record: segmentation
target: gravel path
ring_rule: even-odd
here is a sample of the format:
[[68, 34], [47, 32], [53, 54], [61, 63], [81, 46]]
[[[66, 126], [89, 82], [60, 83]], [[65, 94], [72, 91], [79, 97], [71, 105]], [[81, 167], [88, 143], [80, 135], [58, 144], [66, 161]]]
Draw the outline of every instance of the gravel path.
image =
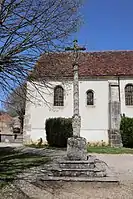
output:
[[107, 163], [109, 166], [118, 177], [121, 180], [119, 181], [124, 181], [126, 183], [127, 180], [129, 183], [129, 181], [133, 182], [133, 155], [129, 154], [117, 154], [119, 155], [115, 154], [95, 154], [97, 157]]
[[[7, 187], [1, 191], [0, 195], [0, 199], [46, 199], [44, 198], [51, 199], [133, 199], [133, 155], [127, 154], [114, 155], [104, 154], [93, 154], [99, 159], [107, 163], [111, 169], [118, 177], [120, 181], [120, 185], [115, 185], [103, 183], [94, 183], [72, 182], [60, 182], [54, 183], [50, 182], [40, 183], [35, 183], [35, 180], [39, 173], [42, 168], [37, 168], [37, 170], [33, 168], [29, 171], [25, 172], [22, 176], [23, 177], [27, 175], [27, 179], [21, 179], [14, 182], [11, 186]], [[55, 158], [65, 155], [66, 151], [64, 150], [39, 149], [36, 149], [20, 147], [15, 150], [20, 150], [24, 153], [30, 153], [39, 154]], [[32, 182], [33, 178], [34, 182]]]
[[2, 190], [0, 194], [0, 199], [133, 199], [133, 184], [130, 183], [128, 184], [115, 185], [97, 184], [91, 183], [93, 184], [87, 183], [78, 183], [80, 182], [72, 183], [66, 182], [61, 184], [53, 182], [55, 183], [53, 184], [52, 182], [48, 183], [46, 183], [42, 186], [37, 186], [31, 183], [21, 180], [18, 185], [18, 181], [11, 186], [13, 187], [6, 187], [6, 190]]

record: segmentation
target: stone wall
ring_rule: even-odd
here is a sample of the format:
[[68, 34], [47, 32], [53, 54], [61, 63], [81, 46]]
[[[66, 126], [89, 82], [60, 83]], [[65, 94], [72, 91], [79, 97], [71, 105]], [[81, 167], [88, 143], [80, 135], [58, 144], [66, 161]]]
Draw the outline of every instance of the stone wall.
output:
[[122, 146], [122, 142], [120, 132], [120, 127], [121, 115], [120, 117], [121, 112], [120, 107], [121, 109], [120, 105], [119, 92], [119, 85], [117, 84], [110, 84], [109, 87], [109, 129], [108, 133], [109, 137], [109, 143], [111, 146], [120, 147]]

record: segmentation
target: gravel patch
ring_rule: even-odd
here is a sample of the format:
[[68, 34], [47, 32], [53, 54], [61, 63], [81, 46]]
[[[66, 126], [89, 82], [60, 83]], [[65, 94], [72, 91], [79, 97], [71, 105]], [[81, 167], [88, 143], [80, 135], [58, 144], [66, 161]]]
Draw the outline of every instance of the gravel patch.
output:
[[131, 154], [117, 154], [119, 155], [115, 154], [95, 154], [97, 157], [98, 158], [102, 160], [107, 163], [112, 171], [113, 171], [115, 175], [117, 175], [120, 181], [124, 181], [126, 184], [126, 181], [130, 182], [129, 181], [133, 182], [133, 155]]

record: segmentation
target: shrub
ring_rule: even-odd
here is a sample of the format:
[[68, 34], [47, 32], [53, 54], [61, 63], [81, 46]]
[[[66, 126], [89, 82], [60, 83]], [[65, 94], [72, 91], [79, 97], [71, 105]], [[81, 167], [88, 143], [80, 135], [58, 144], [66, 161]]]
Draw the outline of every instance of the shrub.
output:
[[72, 119], [70, 118], [50, 118], [46, 120], [45, 126], [46, 134], [46, 138], [48, 142], [49, 145], [53, 147], [66, 147], [67, 145], [67, 140], [70, 136], [71, 138], [73, 134], [72, 127]]
[[133, 148], [133, 118], [125, 117], [126, 116], [122, 117], [120, 127], [122, 139], [123, 145], [124, 147]]

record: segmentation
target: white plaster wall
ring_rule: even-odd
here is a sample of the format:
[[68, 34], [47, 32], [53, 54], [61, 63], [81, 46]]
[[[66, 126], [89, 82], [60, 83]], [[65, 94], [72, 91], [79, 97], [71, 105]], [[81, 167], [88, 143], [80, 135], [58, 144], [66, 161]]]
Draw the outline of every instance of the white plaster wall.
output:
[[[88, 141], [99, 141], [103, 140], [107, 142], [108, 142], [108, 132], [107, 134], [108, 128], [108, 81], [100, 81], [95, 80], [97, 81], [81, 81], [80, 84], [80, 113], [82, 121], [81, 124], [81, 136], [85, 137]], [[87, 106], [86, 103], [86, 92], [88, 89], [92, 89], [94, 92], [94, 105], [92, 106]]]
[[124, 114], [129, 117], [133, 117], [133, 106], [129, 106], [125, 105], [125, 88], [126, 84], [131, 84], [129, 83], [133, 84], [133, 78], [129, 78], [125, 79], [121, 79], [120, 82], [120, 86], [121, 100], [121, 113]]
[[[42, 85], [39, 86], [38, 87], [36, 83], [36, 88], [30, 84], [28, 82], [28, 90], [34, 90], [30, 96], [32, 102], [34, 103], [27, 102], [28, 106], [26, 104], [26, 111], [25, 118], [30, 115], [30, 119], [29, 121], [31, 128], [32, 129], [27, 129], [27, 127], [24, 128], [24, 137], [29, 140], [28, 142], [32, 141], [31, 140], [35, 142], [36, 141], [41, 137], [44, 139], [42, 140], [46, 140], [45, 127], [45, 123], [46, 119], [53, 117], [64, 117], [69, 118], [67, 117], [72, 117], [72, 92], [72, 83], [65, 82], [67, 83], [63, 84], [60, 82], [55, 82], [57, 83], [51, 82], [50, 81], [47, 85], [47, 88]], [[54, 107], [53, 104], [53, 88], [57, 85], [62, 85], [64, 89], [64, 106], [62, 107]], [[41, 96], [40, 94], [41, 92]]]
[[107, 143], [108, 143], [108, 131], [105, 127], [104, 129], [81, 129], [81, 133], [82, 137], [85, 137], [86, 138], [88, 142], [99, 142], [103, 141]]
[[[80, 105], [80, 114], [82, 119], [81, 122], [81, 136], [85, 137], [89, 142], [94, 141], [99, 141], [104, 140], [102, 141], [108, 142], [108, 96], [109, 98], [108, 91], [109, 86], [107, 80], [100, 81], [89, 80], [91, 81], [79, 81]], [[67, 82], [62, 84], [61, 82], [50, 82], [50, 87], [53, 87], [57, 85], [63, 85], [65, 92], [64, 103], [64, 107], [53, 107], [53, 89], [46, 88], [42, 87], [38, 88], [39, 92], [35, 88], [31, 89], [32, 85], [28, 84], [29, 89], [35, 91], [31, 93], [33, 94], [34, 103], [28, 103], [26, 110], [26, 115], [30, 116], [29, 123], [30, 121], [30, 127], [27, 131], [25, 128], [25, 136], [30, 137], [30, 140], [35, 141], [42, 137], [46, 141], [45, 128], [45, 120], [52, 117], [72, 117], [73, 113], [73, 86], [72, 82]], [[94, 92], [94, 106], [86, 106], [86, 91], [91, 88]], [[47, 104], [43, 99], [47, 100]], [[38, 93], [41, 92], [42, 96]]]

